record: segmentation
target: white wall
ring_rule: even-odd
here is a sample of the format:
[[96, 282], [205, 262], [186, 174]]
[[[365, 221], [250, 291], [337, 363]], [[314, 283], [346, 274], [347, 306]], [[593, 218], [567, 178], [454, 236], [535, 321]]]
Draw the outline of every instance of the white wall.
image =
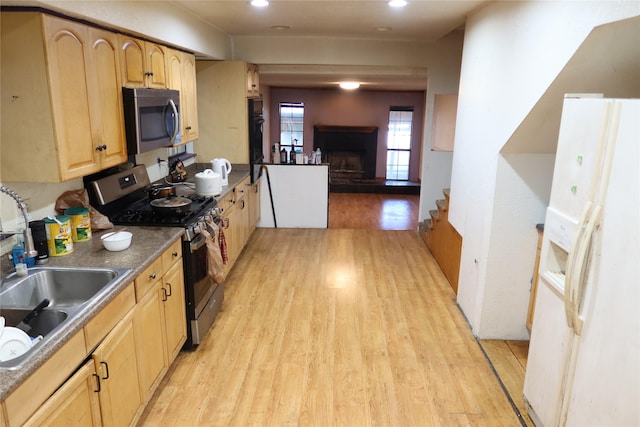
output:
[[[473, 14], [467, 22], [463, 52], [451, 186], [450, 221], [463, 237], [458, 302], [471, 324], [474, 333], [481, 338], [527, 338], [524, 320], [526, 314], [527, 282], [530, 277], [535, 247], [535, 222], [542, 222], [545, 200], [539, 194], [545, 186], [550, 190], [551, 159], [525, 154], [504, 158], [499, 153], [594, 27], [601, 24], [637, 15], [640, 8], [637, 2], [569, 2], [555, 1], [539, 2], [494, 2]], [[527, 139], [524, 145], [537, 143], [535, 135], [518, 135]]]
[[228, 59], [232, 56], [231, 49], [231, 37], [213, 27], [191, 12], [178, 5], [168, 1], [94, 1], [40, 0], [38, 4], [43, 7], [63, 13], [69, 16], [78, 17], [113, 28], [143, 35], [147, 38], [159, 41], [194, 52], [198, 55], [204, 56], [214, 59]]

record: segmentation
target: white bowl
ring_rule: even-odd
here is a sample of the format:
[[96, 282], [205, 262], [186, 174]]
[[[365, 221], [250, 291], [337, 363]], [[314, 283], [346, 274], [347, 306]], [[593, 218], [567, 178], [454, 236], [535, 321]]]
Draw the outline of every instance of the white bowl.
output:
[[121, 251], [126, 249], [130, 246], [132, 238], [132, 233], [127, 231], [121, 231], [109, 236], [102, 239], [103, 245], [107, 250], [112, 251]]
[[33, 344], [31, 338], [23, 331], [17, 328], [4, 326], [2, 336], [0, 339], [0, 361], [7, 361], [20, 356], [29, 350]]

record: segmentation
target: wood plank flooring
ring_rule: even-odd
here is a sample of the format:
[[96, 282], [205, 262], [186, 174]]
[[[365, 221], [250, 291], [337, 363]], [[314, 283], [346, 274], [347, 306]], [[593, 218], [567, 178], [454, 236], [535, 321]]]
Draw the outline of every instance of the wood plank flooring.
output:
[[343, 228], [377, 230], [417, 230], [418, 226], [419, 195], [380, 194], [364, 193], [329, 193], [329, 228]]
[[521, 425], [455, 302], [455, 296], [428, 250], [415, 231], [391, 231], [344, 229], [257, 229], [226, 281], [224, 306], [212, 328], [195, 352], [181, 352], [139, 422], [143, 426], [516, 426]]

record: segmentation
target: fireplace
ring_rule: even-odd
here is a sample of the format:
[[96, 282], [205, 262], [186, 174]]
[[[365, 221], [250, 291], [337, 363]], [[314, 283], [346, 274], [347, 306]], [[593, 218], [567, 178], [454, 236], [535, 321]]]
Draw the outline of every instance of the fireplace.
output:
[[330, 176], [332, 181], [341, 180], [352, 180], [375, 179], [376, 165], [377, 137], [378, 127], [337, 126], [322, 126], [316, 125], [314, 129], [314, 149], [320, 148], [322, 153], [323, 161], [330, 164]]

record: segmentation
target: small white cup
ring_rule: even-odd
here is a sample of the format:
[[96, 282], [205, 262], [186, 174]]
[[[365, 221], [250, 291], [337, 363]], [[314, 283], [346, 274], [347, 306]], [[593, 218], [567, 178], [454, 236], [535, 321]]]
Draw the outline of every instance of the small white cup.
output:
[[27, 264], [23, 263], [19, 263], [15, 265], [17, 277], [18, 276], [22, 277], [27, 275], [28, 273], [27, 268]]

